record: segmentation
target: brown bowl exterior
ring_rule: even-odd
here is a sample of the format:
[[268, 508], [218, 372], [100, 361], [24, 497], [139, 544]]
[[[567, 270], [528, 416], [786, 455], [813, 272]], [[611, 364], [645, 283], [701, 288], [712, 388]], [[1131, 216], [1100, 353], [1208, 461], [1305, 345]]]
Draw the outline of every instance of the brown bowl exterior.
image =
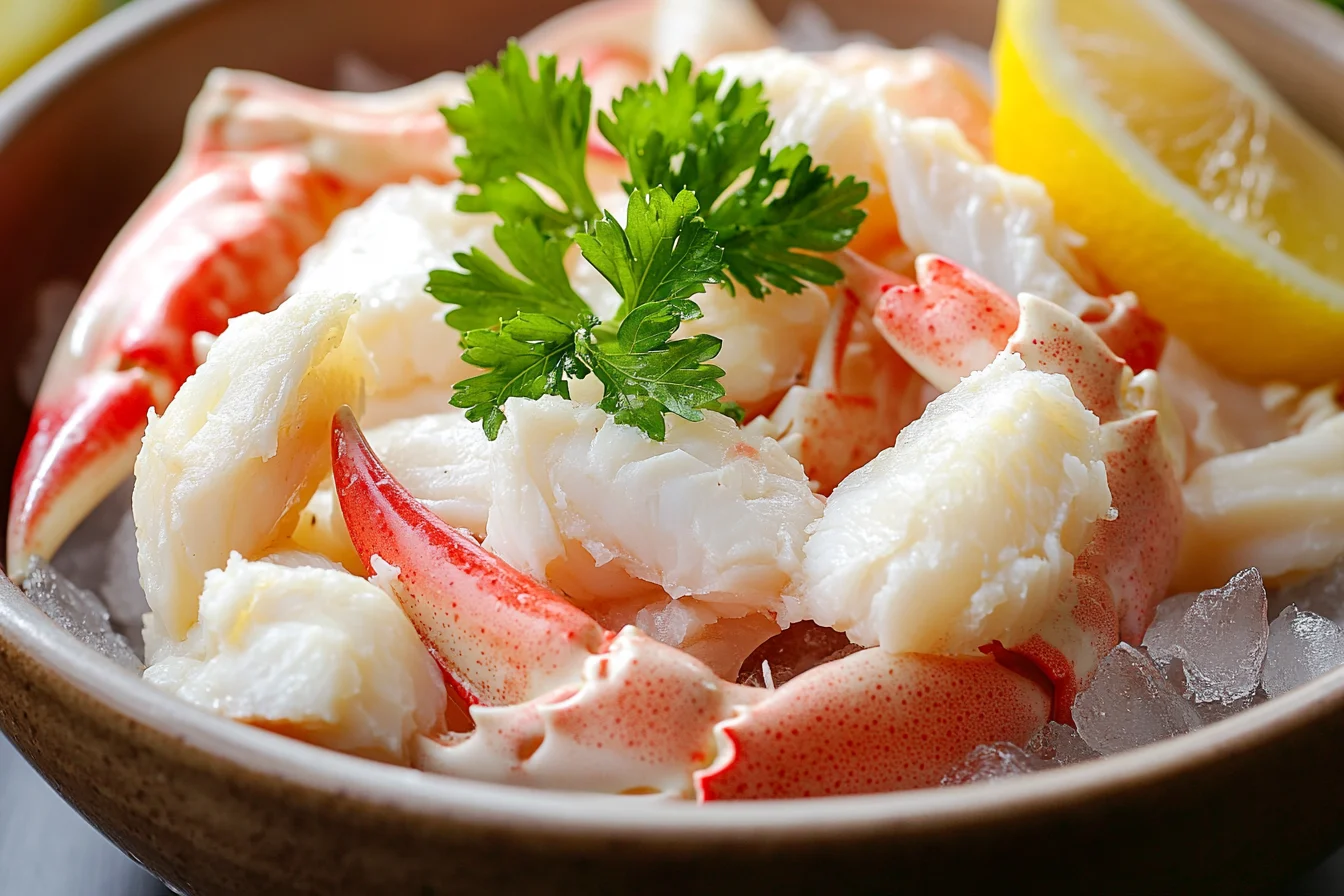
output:
[[[66, 634], [0, 578], [0, 726], [51, 785], [117, 844], [179, 890], [192, 893], [699, 892], [819, 892], [999, 888], [1251, 892], [1322, 855], [1344, 838], [1344, 669], [1252, 711], [1189, 736], [1095, 763], [987, 785], [867, 797], [702, 807], [637, 799], [542, 793], [429, 776], [345, 757], [212, 717], [153, 690]], [[329, 86], [337, 53], [354, 50], [388, 69], [419, 76], [472, 63], [563, 6], [563, 0], [494, 0], [486, 16], [448, 0], [141, 0], [70, 43], [0, 98], [0, 294], [9, 319], [0, 331], [0, 352], [12, 362], [0, 370], [0, 465], [11, 470], [28, 418], [12, 364], [35, 339], [38, 288], [55, 277], [81, 280], [176, 152], [184, 111], [210, 66], [257, 68], [315, 86]], [[1344, 142], [1344, 113], [1335, 102], [1334, 86], [1344, 82], [1344, 24], [1304, 0], [1202, 0], [1194, 4], [1325, 131]], [[869, 28], [906, 45], [938, 30], [986, 43], [994, 25], [992, 0], [832, 0], [823, 4], [842, 28]]]

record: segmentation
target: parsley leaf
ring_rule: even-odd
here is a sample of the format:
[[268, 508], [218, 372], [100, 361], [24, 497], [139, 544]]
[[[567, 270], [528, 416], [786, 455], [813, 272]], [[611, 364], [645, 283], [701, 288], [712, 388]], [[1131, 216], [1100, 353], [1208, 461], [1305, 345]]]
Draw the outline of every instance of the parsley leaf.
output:
[[[465, 80], [473, 101], [441, 110], [451, 130], [465, 139], [468, 154], [455, 159], [464, 183], [480, 187], [479, 193], [460, 197], [457, 208], [467, 212], [495, 212], [507, 222], [531, 221], [539, 230], [556, 232], [597, 217], [599, 210], [588, 183], [585, 168], [592, 93], [583, 80], [580, 68], [573, 77], [558, 77], [556, 56], [538, 56], [535, 79], [523, 48], [511, 41], [494, 66], [484, 64], [473, 69]], [[559, 210], [545, 201], [524, 178], [529, 178], [549, 188], [565, 207]]]
[[697, 214], [699, 206], [695, 196], [688, 191], [681, 191], [674, 200], [663, 188], [655, 188], [647, 193], [632, 192], [627, 203], [626, 224], [623, 228], [610, 212], [592, 226], [589, 232], [576, 235], [576, 240], [585, 258], [610, 282], [623, 300], [615, 318], [624, 318], [636, 308], [649, 302], [684, 298], [704, 292], [705, 285], [721, 278], [723, 251], [716, 243], [716, 235]]
[[666, 73], [663, 87], [652, 81], [626, 88], [613, 103], [611, 115], [599, 111], [598, 129], [627, 161], [631, 170], [630, 189], [647, 191], [660, 185], [672, 195], [689, 189], [706, 209], [714, 203], [741, 173], [753, 167], [771, 127], [761, 85], [745, 85], [735, 81], [719, 96], [724, 76], [722, 71], [703, 72], [691, 79], [691, 60], [683, 53]]
[[704, 363], [718, 355], [722, 344], [719, 338], [702, 334], [687, 339], [667, 341], [683, 320], [695, 319], [702, 315], [695, 303], [682, 298], [641, 305], [621, 322], [615, 341], [593, 341], [579, 344], [579, 356], [604, 385], [604, 395], [597, 407], [614, 415], [615, 422], [636, 425], [657, 442], [666, 438], [664, 414], [670, 412], [694, 422], [703, 419], [702, 407], [715, 408], [725, 392], [719, 380], [725, 374], [721, 368]]
[[564, 264], [564, 255], [570, 243], [568, 239], [544, 235], [532, 221], [501, 224], [495, 230], [496, 243], [521, 277], [511, 274], [478, 248], [454, 255], [454, 260], [463, 270], [432, 270], [425, 290], [441, 302], [458, 306], [446, 314], [445, 321], [459, 331], [496, 327], [520, 312], [542, 313], [568, 322], [592, 311], [572, 288]]
[[[683, 322], [703, 316], [693, 297], [715, 282], [734, 292], [734, 281], [759, 299], [769, 286], [795, 293], [807, 282], [827, 284], [840, 280], [841, 269], [816, 254], [838, 251], [850, 241], [865, 215], [857, 208], [868, 188], [851, 177], [837, 183], [825, 166], [814, 166], [805, 146], [769, 152], [764, 147], [773, 127], [760, 85], [727, 84], [721, 71], [693, 74], [690, 60], [682, 55], [659, 82], [628, 87], [598, 119], [598, 128], [631, 167], [625, 221], [599, 209], [585, 175], [591, 94], [578, 69], [572, 78], [557, 78], [555, 57], [539, 57], [535, 77], [522, 49], [511, 43], [494, 66], [482, 65], [467, 76], [472, 101], [443, 112], [450, 127], [465, 139], [468, 153], [457, 160], [464, 181], [478, 191], [458, 196], [458, 210], [499, 214], [496, 242], [512, 271], [478, 248], [453, 256], [460, 270], [432, 270], [425, 290], [452, 307], [444, 319], [462, 333], [463, 360], [486, 371], [456, 384], [452, 402], [495, 439], [504, 421], [503, 405], [511, 398], [569, 397], [569, 382], [594, 374], [604, 386], [599, 408], [657, 440], [665, 439], [667, 412], [696, 422], [708, 409], [743, 421], [742, 408], [724, 400], [723, 370], [712, 364], [722, 341], [710, 334], [673, 339]], [[621, 303], [608, 321], [601, 321], [571, 286], [564, 257], [576, 243], [581, 255], [616, 289]]]
[[[690, 59], [682, 55], [665, 75], [663, 86], [650, 82], [626, 89], [613, 104], [612, 114], [599, 113], [598, 124], [604, 136], [630, 163], [632, 179], [628, 189], [645, 192], [658, 185], [671, 192], [689, 190], [705, 210], [706, 227], [718, 233], [730, 279], [723, 281], [731, 292], [734, 280], [756, 298], [764, 298], [765, 283], [793, 294], [801, 291], [804, 282], [831, 284], [842, 278], [838, 266], [807, 253], [839, 251], [852, 239], [865, 214], [855, 206], [867, 196], [867, 186], [851, 177], [837, 185], [826, 166], [814, 166], [804, 146], [793, 146], [773, 154], [763, 149], [773, 127], [759, 84], [746, 86], [735, 81], [722, 91], [723, 72], [704, 72], [692, 79]], [[750, 172], [745, 182], [726, 196], [725, 192]]]
[[[495, 439], [504, 421], [503, 404], [510, 396], [534, 399], [551, 394], [569, 398], [567, 378], [581, 379], [589, 372], [576, 353], [575, 343], [580, 327], [541, 313], [521, 313], [499, 326], [499, 330], [477, 329], [462, 334], [463, 360], [489, 371], [456, 383], [451, 405], [466, 409], [466, 418], [474, 422], [481, 422], [488, 439]], [[584, 323], [591, 326], [597, 320], [590, 317]]]
[[[793, 147], [772, 158], [763, 154], [749, 180], [709, 214], [707, 224], [718, 232], [726, 266], [733, 279], [757, 299], [765, 296], [761, 280], [788, 293], [800, 292], [804, 281], [828, 286], [843, 278], [839, 266], [808, 252], [834, 252], [843, 248], [855, 235], [866, 214], [856, 206], [867, 197], [868, 185], [850, 176], [837, 184], [826, 165], [815, 166], [803, 147]], [[782, 194], [776, 195], [777, 185], [787, 179], [787, 185]]]

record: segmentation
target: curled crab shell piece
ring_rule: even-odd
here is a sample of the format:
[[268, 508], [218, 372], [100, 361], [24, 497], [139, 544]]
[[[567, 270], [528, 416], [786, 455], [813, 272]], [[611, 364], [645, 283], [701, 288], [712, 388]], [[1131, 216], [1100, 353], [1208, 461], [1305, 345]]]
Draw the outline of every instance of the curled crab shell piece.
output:
[[849, 287], [837, 288], [827, 325], [818, 344], [806, 384], [791, 386], [767, 419], [755, 424], [789, 447], [819, 494], [828, 495], [843, 478], [895, 443], [900, 430], [919, 416], [927, 400], [925, 384], [907, 363], [888, 346], [862, 311], [862, 301]]
[[337, 750], [389, 761], [407, 763], [414, 738], [438, 729], [447, 697], [442, 676], [399, 607], [387, 594], [365, 580], [342, 571], [310, 566], [311, 558], [277, 557], [282, 562], [246, 561], [235, 552], [224, 568], [207, 572], [197, 622], [180, 642], [165, 636], [153, 623], [148, 627], [146, 680], [193, 704], [231, 718]]
[[[445, 747], [442, 742], [423, 738], [418, 744], [417, 766], [428, 771], [557, 789], [615, 793], [659, 793], [692, 796], [692, 772], [707, 767], [715, 755], [714, 726], [766, 695], [764, 691], [722, 681], [704, 664], [674, 648], [662, 644], [632, 626], [618, 633], [606, 651], [588, 658], [575, 682], [522, 706], [476, 707], [471, 712], [477, 730], [460, 745]], [[613, 720], [619, 720], [620, 743], [604, 749], [613, 734]]]
[[462, 96], [461, 76], [447, 75], [384, 94], [368, 96], [310, 90], [263, 74], [214, 70], [189, 112], [182, 151], [167, 175], [124, 228], [94, 273], [69, 320], [43, 380], [15, 473], [8, 524], [7, 572], [20, 581], [32, 555], [49, 557], [93, 507], [128, 475], [149, 409], [162, 409], [196, 366], [195, 335], [220, 333], [231, 316], [274, 308], [297, 269], [300, 254], [320, 238], [337, 212], [361, 202], [380, 185], [418, 175], [437, 180], [454, 178], [452, 138], [436, 110]]
[[420, 767], [471, 777], [556, 788], [673, 793], [707, 799], [870, 792], [934, 783], [977, 742], [1002, 739], [1023, 741], [1050, 717], [1049, 686], [985, 657], [925, 657], [864, 650], [801, 675], [773, 693], [721, 681], [703, 664], [630, 628], [613, 636], [557, 595], [476, 546], [469, 537], [446, 526], [400, 488], [361, 439], [353, 415], [343, 412], [333, 422], [333, 466], [347, 521], [360, 551], [376, 566], [386, 555], [396, 556], [397, 593], [428, 646], [464, 691], [484, 698], [470, 710], [478, 728], [468, 736], [419, 740], [416, 762]]
[[299, 512], [330, 469], [327, 443], [329, 420], [337, 408], [360, 401], [366, 368], [364, 348], [346, 330], [357, 304], [353, 296], [315, 293], [296, 296], [268, 315], [253, 313], [234, 319], [212, 347], [205, 363], [187, 380], [161, 417], [152, 414], [136, 462], [132, 497], [141, 580], [150, 607], [167, 636], [180, 640], [196, 620], [197, 602], [207, 570], [223, 567], [232, 550], [254, 558], [294, 530]]
[[693, 776], [701, 800], [789, 798], [882, 792], [933, 786], [976, 745], [997, 740], [1023, 743], [1050, 718], [1049, 689], [987, 657], [895, 654], [871, 648], [804, 673], [715, 728], [718, 751], [713, 765]]

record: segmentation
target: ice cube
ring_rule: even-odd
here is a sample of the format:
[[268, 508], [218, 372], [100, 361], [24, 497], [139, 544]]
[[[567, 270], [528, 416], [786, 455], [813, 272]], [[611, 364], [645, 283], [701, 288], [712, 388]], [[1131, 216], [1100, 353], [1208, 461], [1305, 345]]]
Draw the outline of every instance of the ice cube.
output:
[[1026, 752], [1040, 761], [1050, 765], [1066, 765], [1098, 758], [1099, 754], [1084, 742], [1075, 728], [1051, 721], [1027, 742]]
[[1201, 592], [1184, 614], [1175, 651], [1184, 664], [1187, 686], [1197, 702], [1234, 704], [1253, 695], [1258, 687], [1268, 640], [1268, 622], [1266, 614], [1266, 593], [1258, 570], [1251, 568], [1235, 574], [1224, 587]]
[[130, 511], [132, 482], [129, 478], [116, 488], [81, 522], [62, 545], [50, 563], [62, 576], [82, 588], [95, 591], [100, 589], [107, 561], [110, 540], [126, 514]]
[[1039, 768], [1040, 764], [1019, 747], [1006, 741], [974, 747], [962, 761], [944, 776], [941, 783], [945, 786], [957, 785], [996, 779], [1029, 772]]
[[[1223, 588], [1174, 596], [1160, 603], [1142, 644], [1156, 664], [1172, 679], [1177, 671], [1182, 671], [1186, 693], [1200, 703], [1225, 703], [1234, 706], [1255, 693], [1268, 635], [1265, 591], [1258, 571], [1252, 568], [1237, 574]], [[1173, 668], [1178, 660], [1181, 670]]]
[[1276, 697], [1344, 663], [1344, 631], [1333, 621], [1315, 613], [1302, 611], [1290, 604], [1269, 626], [1268, 650], [1264, 667], [1262, 685], [1268, 697]]
[[1194, 730], [1202, 724], [1195, 708], [1173, 689], [1151, 659], [1139, 650], [1122, 642], [1103, 659], [1091, 684], [1077, 696], [1073, 706], [1073, 714], [1078, 733], [1087, 745], [1104, 756]]
[[1278, 590], [1273, 597], [1273, 611], [1294, 604], [1300, 612], [1311, 612], [1324, 617], [1340, 625], [1344, 625], [1344, 557], [1326, 569], [1304, 580]]
[[1256, 703], [1256, 693], [1235, 699], [1206, 702], [1197, 702], [1191, 694], [1187, 696], [1194, 706], [1203, 724], [1207, 725], [1222, 720], [1251, 707]]
[[45, 563], [37, 561], [24, 582], [24, 589], [29, 599], [70, 634], [117, 662], [138, 672], [144, 667], [139, 658], [125, 638], [112, 629], [107, 609], [96, 595], [78, 586]]
[[1152, 659], [1160, 666], [1167, 664], [1177, 657], [1176, 645], [1180, 637], [1180, 631], [1184, 615], [1199, 596], [1198, 591], [1171, 596], [1157, 605], [1153, 620], [1146, 632], [1142, 644]]

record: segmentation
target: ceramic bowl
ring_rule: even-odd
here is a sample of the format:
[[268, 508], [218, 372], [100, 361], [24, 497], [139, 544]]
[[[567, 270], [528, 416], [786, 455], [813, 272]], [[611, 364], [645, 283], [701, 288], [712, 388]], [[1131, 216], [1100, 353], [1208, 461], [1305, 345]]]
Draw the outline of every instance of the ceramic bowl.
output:
[[[679, 892], [962, 891], [985, 887], [1131, 892], [1250, 891], [1310, 863], [1344, 839], [1344, 668], [1258, 708], [1183, 737], [1094, 763], [993, 783], [929, 791], [807, 801], [701, 806], [626, 798], [535, 792], [432, 776], [346, 757], [208, 715], [156, 691], [68, 634], [0, 578], [0, 726], [47, 781], [121, 848], [183, 893]], [[493, 0], [486, 10], [454, 0], [137, 0], [68, 44], [0, 97], [0, 358], [0, 466], [10, 470], [26, 426], [25, 383], [15, 368], [54, 314], [39, 286], [58, 277], [81, 280], [177, 151], [185, 108], [212, 65], [256, 68], [316, 86], [330, 86], [336, 56], [354, 50], [382, 67], [417, 77], [474, 63], [566, 4], [561, 0]], [[1205, 0], [1194, 5], [1325, 132], [1344, 142], [1344, 111], [1336, 101], [1344, 75], [1344, 19], [1305, 0]], [[833, 0], [823, 4], [842, 28], [869, 28], [905, 46], [939, 30], [986, 43], [994, 25], [990, 0]]]

